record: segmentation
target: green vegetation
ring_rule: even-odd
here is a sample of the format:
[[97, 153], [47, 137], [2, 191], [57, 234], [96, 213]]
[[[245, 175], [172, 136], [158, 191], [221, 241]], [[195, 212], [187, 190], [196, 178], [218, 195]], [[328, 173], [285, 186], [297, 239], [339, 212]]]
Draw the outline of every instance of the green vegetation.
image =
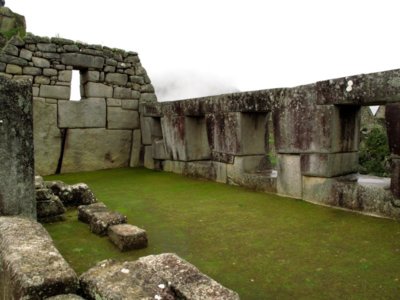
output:
[[360, 167], [360, 173], [373, 175], [380, 176], [388, 176], [388, 170], [387, 166], [390, 153], [388, 143], [387, 135], [385, 129], [381, 127], [374, 127], [366, 133], [360, 145], [359, 159]]
[[68, 183], [87, 182], [98, 198], [111, 208], [127, 215], [129, 222], [147, 230], [149, 237], [149, 248], [121, 254], [106, 238], [101, 238], [90, 233], [87, 225], [76, 221], [76, 211], [68, 211], [68, 222], [45, 225], [62, 254], [79, 273], [85, 271], [97, 262], [106, 258], [114, 258], [122, 260], [133, 260], [141, 256], [166, 252], [175, 252], [224, 285], [238, 292], [243, 300], [252, 299], [397, 299], [400, 294], [400, 225], [395, 221], [370, 217], [314, 205], [301, 201], [252, 191], [242, 188], [187, 178], [173, 174], [142, 169], [119, 169], [113, 170], [53, 176], [47, 178], [62, 180]]

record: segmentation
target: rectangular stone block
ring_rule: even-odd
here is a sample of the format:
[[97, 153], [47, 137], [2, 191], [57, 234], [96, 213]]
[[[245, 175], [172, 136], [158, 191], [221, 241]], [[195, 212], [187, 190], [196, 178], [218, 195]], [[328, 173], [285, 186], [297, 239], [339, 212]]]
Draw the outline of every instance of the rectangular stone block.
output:
[[101, 236], [103, 236], [107, 235], [107, 232], [109, 227], [114, 225], [123, 224], [127, 222], [127, 217], [117, 212], [111, 211], [97, 211], [99, 212], [94, 212], [89, 224], [91, 232], [92, 232]]
[[81, 72], [81, 76], [82, 80], [83, 83], [92, 82], [98, 82], [100, 79], [100, 72], [98, 71], [87, 71], [85, 72]]
[[123, 100], [121, 104], [122, 104], [122, 108], [124, 109], [133, 110], [138, 110], [139, 104], [139, 100]]
[[134, 130], [133, 129], [132, 138], [132, 142], [131, 155], [129, 167], [138, 167], [142, 165], [141, 158], [140, 160], [141, 154], [142, 145], [141, 140], [141, 130], [140, 129]]
[[166, 151], [165, 144], [163, 139], [159, 139], [161, 140], [154, 140], [152, 145], [153, 157], [155, 159], [161, 160], [165, 160], [170, 158], [167, 153]]
[[62, 165], [62, 173], [87, 171], [105, 169], [125, 167], [129, 167], [131, 144], [132, 146], [132, 130], [108, 130], [100, 128], [94, 128], [90, 129], [69, 129], [68, 131], [64, 153], [64, 157]]
[[163, 171], [170, 172], [177, 174], [183, 174], [185, 168], [187, 163], [186, 162], [169, 160], [162, 161]]
[[108, 98], [107, 101], [107, 106], [114, 107], [121, 107], [121, 99]]
[[113, 96], [114, 98], [123, 99], [135, 99], [135, 97], [133, 97], [133, 92], [130, 88], [116, 87], [115, 86]]
[[104, 64], [104, 58], [99, 56], [94, 56], [85, 54], [75, 53], [65, 53], [61, 54], [61, 62], [66, 65], [70, 65], [74, 67], [93, 68], [99, 68], [97, 69], [103, 68]]
[[302, 179], [301, 170], [300, 155], [278, 154], [278, 161], [277, 170], [278, 174], [277, 183], [277, 194], [294, 198], [302, 199]]
[[72, 78], [72, 71], [70, 70], [63, 70], [59, 72], [58, 76], [58, 80], [64, 82], [71, 82]]
[[59, 101], [58, 106], [58, 128], [106, 128], [106, 104], [105, 99], [91, 99], [89, 100], [83, 100], [78, 102], [74, 101]]
[[84, 223], [90, 224], [95, 212], [104, 212], [108, 211], [108, 209], [105, 204], [101, 202], [97, 202], [89, 205], [82, 205], [78, 206], [78, 220]]
[[358, 172], [358, 152], [352, 152], [348, 153], [321, 153], [305, 154], [301, 154], [301, 169], [302, 175], [321, 177], [334, 177]]
[[50, 98], [64, 100], [69, 100], [70, 98], [70, 87], [66, 86], [45, 85], [41, 85], [39, 95], [44, 98]]
[[144, 167], [148, 169], [154, 169], [155, 167], [155, 165], [153, 157], [153, 151], [152, 146], [144, 146]]
[[42, 69], [40, 68], [28, 66], [24, 67], [23, 68], [23, 74], [28, 75], [41, 75], [42, 73]]
[[126, 251], [136, 249], [146, 248], [148, 244], [147, 234], [146, 231], [136, 226], [129, 224], [122, 224], [118, 225], [113, 225], [108, 228], [108, 236], [111, 241], [122, 251]]
[[128, 79], [128, 75], [119, 73], [107, 73], [105, 77], [105, 81], [111, 84], [119, 85], [124, 86], [127, 84]]
[[32, 57], [32, 61], [34, 66], [36, 67], [43, 68], [48, 68], [50, 67], [50, 63], [49, 60], [42, 58], [36, 57]]
[[84, 85], [85, 96], [89, 98], [89, 97], [98, 98], [112, 98], [113, 94], [113, 88], [104, 84], [92, 82], [89, 82]]
[[15, 217], [0, 217], [0, 256], [1, 260], [0, 267], [0, 295], [1, 299], [45, 299], [51, 296], [62, 294], [75, 293], [79, 285], [78, 279], [75, 273], [61, 255], [54, 245], [51, 238], [43, 226], [31, 219]]
[[107, 128], [110, 129], [135, 129], [139, 128], [139, 115], [137, 111], [125, 110], [121, 108], [117, 107], [107, 107]]

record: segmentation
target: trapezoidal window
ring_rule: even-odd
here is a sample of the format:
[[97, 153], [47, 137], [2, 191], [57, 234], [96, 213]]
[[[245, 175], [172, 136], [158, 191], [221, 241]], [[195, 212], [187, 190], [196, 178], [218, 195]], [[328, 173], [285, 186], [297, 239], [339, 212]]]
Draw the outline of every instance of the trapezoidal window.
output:
[[78, 70], [72, 70], [71, 88], [71, 92], [70, 101], [80, 101], [81, 99], [81, 72]]

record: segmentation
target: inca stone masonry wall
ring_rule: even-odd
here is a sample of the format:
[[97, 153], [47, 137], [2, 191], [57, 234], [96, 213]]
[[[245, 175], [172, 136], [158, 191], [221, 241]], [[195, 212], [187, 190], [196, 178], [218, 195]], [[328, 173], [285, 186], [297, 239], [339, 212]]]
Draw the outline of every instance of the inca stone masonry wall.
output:
[[[89, 45], [60, 38], [50, 38], [28, 35], [23, 39], [15, 36], [9, 41], [0, 54], [0, 75], [16, 80], [28, 80], [32, 82], [35, 159], [35, 170], [37, 174], [46, 175], [58, 172], [72, 172], [140, 165], [141, 138], [139, 109], [139, 102], [157, 101], [150, 80], [141, 64], [137, 53], [104, 47], [99, 45]], [[70, 101], [72, 70], [78, 70], [80, 74], [80, 87], [82, 100], [78, 102]]]

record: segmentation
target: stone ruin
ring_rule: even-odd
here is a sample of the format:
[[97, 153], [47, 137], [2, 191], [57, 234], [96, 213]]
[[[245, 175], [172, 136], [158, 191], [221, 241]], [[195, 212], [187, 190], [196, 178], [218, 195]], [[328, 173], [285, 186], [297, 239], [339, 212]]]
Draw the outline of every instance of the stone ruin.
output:
[[[297, 87], [237, 93], [162, 103], [158, 102], [149, 77], [141, 64], [137, 53], [95, 45], [90, 45], [61, 38], [38, 37], [31, 34], [23, 35], [25, 29], [18, 27], [17, 34], [10, 37], [4, 34], [3, 25], [11, 22], [14, 27], [24, 24], [18, 15], [14, 16], [8, 10], [0, 12], [0, 27], [4, 46], [0, 54], [0, 157], [0, 205], [0, 214], [4, 216], [21, 216], [36, 219], [34, 173], [42, 175], [113, 168], [142, 166], [152, 169], [205, 178], [223, 183], [243, 186], [317, 203], [400, 220], [400, 70], [352, 76]], [[360, 118], [362, 106], [380, 105], [385, 107], [385, 118], [391, 154], [391, 183], [388, 189], [358, 184], [358, 155], [360, 139]], [[10, 286], [9, 274], [21, 275], [20, 261], [5, 263], [6, 253], [11, 253], [21, 246], [23, 241], [11, 241], [17, 227], [31, 228], [31, 235], [46, 243], [48, 239], [34, 221], [17, 217], [0, 217], [1, 251], [4, 266], [11, 269], [4, 271], [0, 281], [1, 286]], [[52, 295], [76, 291], [78, 280], [66, 266], [58, 272], [65, 272], [67, 278], [61, 290], [57, 287], [34, 287], [40, 291], [50, 289]], [[104, 272], [101, 264], [88, 273], [112, 278], [117, 270], [132, 271], [130, 264], [120, 265], [113, 262], [103, 262], [111, 268]], [[74, 70], [80, 74], [81, 101], [71, 101], [71, 78]], [[86, 294], [109, 291], [97, 285], [95, 278], [82, 279], [81, 283], [92, 287]], [[165, 290], [165, 298], [187, 294], [184, 287]], [[58, 252], [47, 245], [59, 266], [65, 266]], [[152, 289], [137, 281], [139, 293], [152, 293]], [[148, 258], [139, 263], [146, 270], [148, 261], [160, 264], [159, 259]], [[237, 299], [237, 294], [224, 290], [228, 299]], [[174, 262], [176, 258], [165, 255], [163, 259]], [[22, 287], [3, 292], [10, 295]], [[276, 166], [271, 162], [274, 155], [277, 159]], [[15, 279], [12, 286], [23, 284]], [[185, 271], [193, 268], [185, 265]]]

